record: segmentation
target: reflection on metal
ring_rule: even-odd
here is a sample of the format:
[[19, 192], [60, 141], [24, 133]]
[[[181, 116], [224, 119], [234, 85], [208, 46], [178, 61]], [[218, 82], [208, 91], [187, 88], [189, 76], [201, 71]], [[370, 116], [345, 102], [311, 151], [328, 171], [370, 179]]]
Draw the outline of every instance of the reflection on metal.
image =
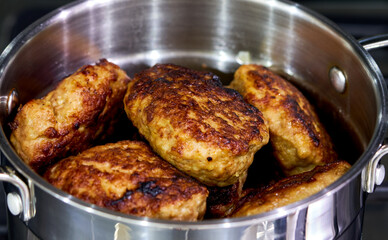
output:
[[333, 206], [335, 206], [334, 195], [330, 195], [320, 200], [310, 204], [307, 210], [306, 223], [306, 239], [322, 240], [327, 239], [334, 239], [336, 235], [336, 226], [334, 226], [336, 217]]
[[363, 190], [368, 193], [372, 193], [374, 190], [375, 186], [381, 184], [384, 179], [385, 175], [385, 168], [382, 167], [379, 163], [381, 159], [384, 155], [388, 154], [388, 146], [386, 145], [382, 145], [378, 150], [373, 157], [369, 162], [367, 166], [363, 169], [362, 174], [362, 178]]
[[380, 164], [379, 164], [376, 169], [376, 185], [381, 185], [383, 183], [385, 176], [385, 169], [384, 165]]
[[131, 238], [130, 232], [132, 231], [130, 227], [121, 223], [117, 223], [115, 226], [114, 240], [130, 240]]
[[8, 209], [14, 216], [19, 215], [22, 211], [23, 210], [22, 201], [19, 195], [20, 194], [14, 193], [16, 192], [12, 192], [7, 194], [7, 203]]
[[12, 89], [8, 94], [7, 96], [0, 96], [1, 109], [2, 108], [6, 117], [7, 116], [8, 116], [15, 112], [17, 108], [19, 105], [19, 96], [16, 90], [14, 89]]
[[28, 186], [18, 177], [12, 169], [8, 167], [4, 168], [0, 167], [0, 181], [3, 181], [8, 182], [12, 184], [16, 187], [18, 188], [20, 196], [22, 208], [21, 211], [18, 211], [17, 214], [22, 213], [21, 219], [24, 221], [27, 221], [34, 217], [35, 213], [35, 209]]
[[381, 34], [383, 35], [379, 35], [363, 39], [359, 41], [362, 46], [367, 50], [370, 50], [383, 47], [387, 47], [388, 45], [388, 34]]
[[251, 63], [251, 55], [249, 51], [239, 51], [236, 57], [236, 60], [239, 64], [244, 65], [242, 64], [247, 64]]
[[11, 115], [16, 110], [19, 105], [19, 97], [18, 92], [14, 89], [12, 89], [9, 94], [8, 96], [7, 103], [7, 111], [8, 115]]
[[35, 187], [32, 180], [30, 179], [28, 179], [28, 187], [30, 198], [30, 212], [31, 216], [35, 216], [36, 212], [36, 202], [35, 191]]
[[243, 230], [242, 235], [240, 239], [241, 240], [246, 240], [257, 239], [258, 227], [257, 225], [254, 225], [250, 226]]
[[270, 221], [265, 221], [257, 225], [257, 231], [256, 238], [259, 240], [270, 240], [274, 239], [275, 233], [275, 229], [274, 222]]
[[287, 232], [286, 239], [289, 240], [294, 240], [299, 238], [297, 238], [298, 230], [298, 221], [299, 211], [297, 211], [293, 213], [288, 215], [287, 218]]
[[329, 76], [332, 84], [335, 89], [338, 93], [342, 93], [345, 91], [347, 82], [347, 79], [343, 71], [336, 67], [332, 67], [329, 72]]

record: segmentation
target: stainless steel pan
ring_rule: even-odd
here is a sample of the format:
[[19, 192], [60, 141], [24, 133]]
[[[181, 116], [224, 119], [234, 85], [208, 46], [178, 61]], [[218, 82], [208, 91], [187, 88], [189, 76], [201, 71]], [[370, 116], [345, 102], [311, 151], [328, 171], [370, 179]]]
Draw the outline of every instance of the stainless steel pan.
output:
[[[5, 182], [9, 211], [10, 235], [17, 238], [23, 234], [31, 239], [210, 239], [356, 239], [361, 237], [362, 216], [365, 198], [384, 177], [385, 170], [379, 163], [380, 158], [387, 153], [387, 147], [383, 142], [387, 126], [387, 90], [379, 69], [366, 49], [388, 45], [385, 37], [358, 42], [325, 18], [297, 4], [285, 1], [251, 0], [228, 1], [224, 0], [150, 0], [106, 0], [76, 2], [59, 9], [33, 24], [12, 41], [0, 57], [0, 119], [3, 127], [0, 136], [2, 154], [0, 180]], [[249, 62], [263, 64], [295, 79], [297, 84], [312, 94], [316, 100], [330, 103], [360, 139], [361, 154], [351, 161], [354, 165], [347, 174], [321, 192], [299, 202], [262, 214], [244, 218], [209, 220], [193, 223], [156, 220], [125, 215], [85, 203], [53, 187], [23, 163], [14, 151], [7, 137], [8, 131], [7, 124], [15, 107], [50, 90], [58, 81], [82, 65], [95, 62], [100, 58], [107, 58], [123, 67], [130, 75], [143, 68], [161, 62], [171, 62], [191, 67], [213, 69], [225, 76], [233, 72], [239, 64]]]

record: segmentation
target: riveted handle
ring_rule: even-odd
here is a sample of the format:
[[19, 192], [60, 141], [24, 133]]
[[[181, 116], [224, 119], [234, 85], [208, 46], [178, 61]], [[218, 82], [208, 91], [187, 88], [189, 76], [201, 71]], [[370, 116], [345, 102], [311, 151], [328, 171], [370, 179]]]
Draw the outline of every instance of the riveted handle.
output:
[[17, 215], [21, 214], [21, 218], [23, 221], [27, 221], [34, 217], [35, 213], [35, 205], [33, 201], [33, 197], [30, 190], [29, 186], [17, 176], [13, 170], [9, 167], [0, 167], [0, 181], [8, 182], [14, 185], [19, 191], [19, 193], [13, 192], [9, 193], [7, 197], [8, 206], [12, 214]]
[[[382, 145], [375, 154], [374, 156], [368, 164], [363, 170], [362, 175], [362, 179], [363, 189], [365, 192], [372, 193], [374, 190], [376, 185], [380, 185], [383, 181], [385, 176], [385, 170], [384, 165], [380, 164], [381, 158], [388, 153], [388, 145]], [[369, 37], [359, 40], [359, 43], [363, 46], [365, 50], [371, 50], [380, 48], [388, 46], [388, 34], [383, 34]]]
[[362, 174], [362, 186], [364, 191], [370, 193], [374, 191], [376, 185], [380, 185], [383, 181], [385, 176], [385, 170], [384, 166], [380, 164], [380, 160], [384, 155], [388, 154], [388, 146], [386, 145], [382, 145], [378, 150], [373, 157], [369, 162], [367, 166], [363, 169]]

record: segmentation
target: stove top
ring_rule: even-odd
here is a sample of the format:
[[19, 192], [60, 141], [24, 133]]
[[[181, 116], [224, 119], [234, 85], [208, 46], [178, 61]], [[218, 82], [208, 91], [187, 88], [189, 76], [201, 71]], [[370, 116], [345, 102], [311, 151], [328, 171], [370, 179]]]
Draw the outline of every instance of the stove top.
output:
[[[388, 1], [346, 0], [301, 0], [296, 2], [320, 13], [333, 21], [338, 25], [346, 32], [352, 35], [357, 39], [384, 33], [388, 33]], [[34, 21], [49, 12], [72, 1], [66, 0], [0, 0], [0, 53], [6, 46], [17, 34]], [[368, 197], [365, 212], [362, 238], [366, 240], [380, 240], [384, 236], [388, 236], [388, 229], [386, 225], [388, 221], [388, 180], [386, 179], [382, 185], [376, 189], [376, 191]], [[371, 51], [371, 54], [374, 58], [379, 66], [384, 76], [388, 79], [388, 48]], [[7, 237], [5, 197], [2, 184], [0, 182], [0, 239], [6, 239]], [[382, 161], [388, 170], [388, 157], [385, 157]]]

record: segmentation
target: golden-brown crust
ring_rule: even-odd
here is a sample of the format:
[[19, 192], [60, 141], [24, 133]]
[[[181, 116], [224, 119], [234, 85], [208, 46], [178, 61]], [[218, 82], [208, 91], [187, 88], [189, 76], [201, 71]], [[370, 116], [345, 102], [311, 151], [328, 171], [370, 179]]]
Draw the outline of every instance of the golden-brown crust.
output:
[[242, 65], [235, 73], [234, 79], [229, 86], [243, 94], [245, 100], [256, 107], [261, 111], [268, 122], [270, 133], [270, 141], [273, 146], [275, 155], [287, 175], [291, 175], [310, 170], [317, 165], [322, 165], [337, 160], [337, 156], [330, 138], [328, 134], [320, 122], [313, 108], [301, 92], [290, 83], [263, 66], [255, 65]]
[[159, 64], [135, 75], [128, 87], [127, 93], [124, 99], [125, 111], [133, 123], [145, 137], [156, 152], [179, 169], [196, 178], [202, 182], [209, 185], [225, 186], [235, 183], [251, 164], [255, 152], [268, 142], [269, 135], [267, 127], [261, 113], [257, 109], [243, 101], [242, 97], [236, 91], [224, 88], [218, 78], [213, 73], [201, 72], [170, 64]]
[[183, 220], [195, 221], [201, 219], [204, 215], [206, 207], [207, 189], [191, 178], [183, 174], [152, 152], [147, 144], [137, 141], [123, 141], [94, 147], [83, 152], [76, 156], [72, 156], [62, 160], [50, 167], [44, 175], [50, 183], [74, 196], [90, 203], [128, 214], [164, 219]]
[[240, 217], [263, 213], [298, 201], [308, 197], [320, 191], [338, 179], [350, 169], [350, 164], [345, 161], [331, 162], [323, 166], [316, 166], [313, 170], [288, 177], [279, 181], [278, 182], [263, 189], [248, 190], [246, 196], [241, 200], [237, 209], [230, 217]]
[[10, 139], [12, 144], [19, 155], [25, 162], [38, 172], [42, 171], [44, 167], [56, 160], [64, 157], [70, 154], [75, 154], [89, 147], [91, 142], [109, 132], [113, 122], [115, 121], [116, 114], [122, 107], [122, 100], [126, 90], [129, 79], [125, 72], [115, 65], [103, 59], [94, 66], [88, 65], [81, 68], [75, 73], [61, 81], [57, 87], [41, 99], [36, 99], [32, 100], [23, 106], [17, 114], [13, 122], [10, 124], [12, 131]]

